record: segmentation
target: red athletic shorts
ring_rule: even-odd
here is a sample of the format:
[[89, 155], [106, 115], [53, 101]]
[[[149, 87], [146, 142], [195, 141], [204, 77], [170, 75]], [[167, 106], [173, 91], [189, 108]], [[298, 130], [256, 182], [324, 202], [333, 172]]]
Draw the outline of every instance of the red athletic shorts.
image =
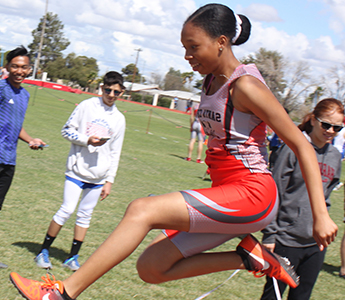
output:
[[229, 176], [225, 176], [224, 180], [220, 180], [210, 188], [203, 189], [187, 190], [181, 192], [186, 202], [190, 218], [190, 228], [189, 232], [181, 232], [174, 230], [167, 230], [163, 231], [180, 250], [183, 255], [188, 256], [210, 249], [234, 237], [250, 233], [259, 231], [264, 228], [272, 221], [276, 214], [279, 204], [276, 185], [270, 174], [256, 173], [251, 173], [247, 170], [243, 170], [234, 177], [234, 172]]

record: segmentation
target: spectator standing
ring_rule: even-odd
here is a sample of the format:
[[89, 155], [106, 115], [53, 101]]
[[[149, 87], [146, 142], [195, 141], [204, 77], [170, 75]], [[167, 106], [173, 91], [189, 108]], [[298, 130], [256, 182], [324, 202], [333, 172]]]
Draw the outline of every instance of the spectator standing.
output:
[[190, 98], [188, 101], [187, 99], [186, 112], [187, 113], [191, 113], [193, 102]]
[[194, 145], [196, 141], [196, 138], [198, 138], [197, 157], [196, 162], [199, 163], [204, 163], [201, 158], [203, 148], [204, 140], [204, 135], [202, 127], [197, 114], [199, 105], [197, 104], [192, 107], [190, 117], [190, 132], [191, 132], [189, 145], [188, 148], [188, 155], [186, 158], [187, 161], [191, 161], [192, 153], [193, 153]]
[[77, 206], [80, 195], [82, 195], [77, 212], [77, 217], [74, 230], [74, 237], [69, 255], [62, 265], [74, 271], [79, 270], [78, 254], [87, 232], [93, 211], [99, 199], [103, 200], [109, 195], [118, 167], [125, 131], [125, 119], [114, 104], [118, 97], [122, 95], [125, 89], [123, 85], [123, 76], [116, 72], [112, 71], [105, 74], [102, 89], [103, 93], [101, 97], [94, 97], [79, 103], [62, 129], [62, 136], [72, 144], [67, 161], [65, 176], [66, 176], [64, 191], [63, 202], [60, 208], [54, 216], [50, 224], [40, 251], [35, 259], [37, 266], [48, 269], [52, 268], [49, 256], [49, 249], [63, 226], [70, 217]]
[[[306, 185], [295, 154], [288, 146], [283, 145], [279, 151], [272, 173], [277, 186], [280, 200], [280, 206], [276, 218], [263, 231], [263, 245], [271, 251], [289, 259], [300, 278], [300, 285], [294, 289], [290, 288], [288, 298], [290, 300], [308, 300], [323, 263], [326, 250], [320, 251], [313, 237], [313, 217]], [[327, 207], [330, 207], [329, 197], [333, 189], [339, 181], [341, 172], [341, 155], [330, 143], [336, 134], [343, 128], [344, 108], [341, 102], [331, 97], [318, 102], [313, 112], [307, 115], [299, 127], [313, 146], [319, 163], [322, 178], [324, 194]], [[276, 300], [272, 279], [268, 277], [261, 300]], [[284, 292], [287, 285], [279, 280], [280, 294]]]
[[[29, 100], [30, 95], [21, 85], [24, 79], [28, 76], [31, 71], [28, 53], [25, 47], [21, 46], [9, 52], [6, 58], [7, 62], [6, 69], [8, 73], [8, 77], [0, 81], [0, 210], [1, 210], [7, 193], [14, 177], [16, 161], [18, 138], [29, 144], [29, 148], [36, 150], [45, 145], [47, 145], [40, 139], [31, 137], [23, 128], [23, 124]], [[6, 268], [6, 264], [0, 264], [0, 268]]]

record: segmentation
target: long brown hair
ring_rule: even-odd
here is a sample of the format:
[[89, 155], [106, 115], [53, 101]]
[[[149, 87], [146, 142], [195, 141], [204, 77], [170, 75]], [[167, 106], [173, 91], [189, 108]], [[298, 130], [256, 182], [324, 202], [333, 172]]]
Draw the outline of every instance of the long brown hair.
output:
[[313, 126], [311, 124], [311, 118], [313, 115], [317, 118], [320, 118], [325, 114], [329, 112], [337, 112], [343, 114], [344, 114], [344, 108], [343, 104], [339, 100], [332, 98], [327, 98], [318, 102], [313, 111], [309, 113], [303, 118], [302, 123], [297, 127], [302, 131], [304, 131], [308, 133], [308, 134], [313, 130]]

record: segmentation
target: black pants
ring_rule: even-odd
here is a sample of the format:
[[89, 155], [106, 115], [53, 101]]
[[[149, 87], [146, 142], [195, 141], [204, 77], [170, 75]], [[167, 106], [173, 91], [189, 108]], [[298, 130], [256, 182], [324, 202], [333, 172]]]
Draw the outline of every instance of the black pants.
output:
[[[300, 276], [300, 285], [294, 289], [290, 288], [287, 300], [307, 300], [310, 298], [312, 290], [322, 266], [325, 257], [326, 249], [321, 252], [317, 245], [304, 248], [287, 247], [277, 242], [275, 248], [274, 252], [283, 257], [287, 257], [295, 268], [297, 275]], [[276, 300], [277, 298], [274, 290], [273, 281], [270, 277], [266, 276], [266, 282], [261, 300]], [[281, 295], [283, 294], [287, 286], [284, 282], [278, 281], [278, 283]]]
[[0, 164], [0, 210], [1, 210], [5, 197], [10, 187], [14, 174], [15, 170], [15, 166], [14, 165], [10, 165]]

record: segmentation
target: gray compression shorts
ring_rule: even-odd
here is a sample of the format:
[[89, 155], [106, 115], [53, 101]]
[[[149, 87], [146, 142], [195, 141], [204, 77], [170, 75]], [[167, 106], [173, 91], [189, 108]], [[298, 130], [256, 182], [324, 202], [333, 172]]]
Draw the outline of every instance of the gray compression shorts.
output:
[[201, 128], [201, 125], [199, 121], [194, 121], [192, 125], [191, 132], [191, 139], [196, 139], [196, 137], [198, 137], [198, 141], [203, 141], [203, 136]]

